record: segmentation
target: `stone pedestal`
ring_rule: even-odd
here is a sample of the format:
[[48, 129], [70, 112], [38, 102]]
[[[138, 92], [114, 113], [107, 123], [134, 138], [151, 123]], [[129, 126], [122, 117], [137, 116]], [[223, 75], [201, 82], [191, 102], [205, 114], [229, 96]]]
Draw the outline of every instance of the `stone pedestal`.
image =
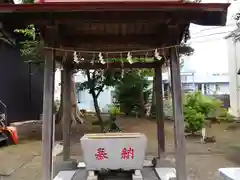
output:
[[53, 177], [55, 177], [60, 171], [71, 170], [76, 170], [77, 168], [78, 163], [77, 162], [76, 160], [63, 161], [61, 156], [60, 156], [56, 158], [53, 165]]

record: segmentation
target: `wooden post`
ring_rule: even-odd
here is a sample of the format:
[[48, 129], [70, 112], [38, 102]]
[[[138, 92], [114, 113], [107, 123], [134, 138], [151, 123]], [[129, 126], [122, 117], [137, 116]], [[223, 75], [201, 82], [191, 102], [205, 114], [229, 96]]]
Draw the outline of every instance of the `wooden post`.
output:
[[175, 152], [176, 166], [177, 180], [185, 180], [187, 179], [186, 170], [186, 160], [185, 156], [186, 150], [185, 144], [184, 123], [183, 111], [182, 98], [181, 82], [180, 69], [179, 58], [178, 49], [172, 47], [171, 52], [171, 59], [170, 63], [171, 71], [171, 81], [172, 89], [173, 109], [174, 121], [175, 141]]
[[63, 109], [62, 124], [63, 142], [63, 159], [64, 161], [68, 161], [70, 158], [70, 142], [71, 124], [71, 105], [72, 107], [71, 100], [71, 81], [72, 73], [71, 69], [65, 66], [62, 73], [63, 77], [63, 83], [62, 81], [63, 89]]
[[158, 146], [158, 157], [160, 158], [161, 153], [164, 152], [165, 152], [165, 139], [164, 126], [164, 122], [163, 105], [163, 101], [162, 84], [162, 70], [161, 66], [156, 68], [155, 69], [155, 89], [155, 103], [156, 101], [155, 108], [156, 112], [157, 128]]
[[53, 132], [53, 106], [54, 78], [54, 72], [55, 74], [54, 67], [54, 59], [50, 59], [46, 57], [45, 61], [44, 76], [44, 87], [43, 108], [43, 114], [42, 123], [43, 121], [42, 130], [42, 156], [43, 160], [42, 164], [43, 170], [43, 180], [51, 180], [53, 179], [52, 166], [52, 160]]

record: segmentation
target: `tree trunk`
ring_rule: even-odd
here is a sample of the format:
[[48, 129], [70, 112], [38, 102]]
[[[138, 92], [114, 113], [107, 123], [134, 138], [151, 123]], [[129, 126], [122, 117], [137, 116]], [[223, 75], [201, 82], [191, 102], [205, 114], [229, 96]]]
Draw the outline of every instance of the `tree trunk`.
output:
[[62, 125], [63, 143], [63, 160], [66, 161], [70, 159], [70, 142], [71, 124], [71, 88], [70, 90], [71, 84], [71, 75], [72, 73], [70, 69], [68, 68], [64, 68], [63, 73], [63, 80], [62, 84], [63, 88], [63, 108]]
[[[71, 86], [71, 105], [72, 103], [71, 109], [71, 113], [72, 123], [83, 123], [84, 121], [83, 117], [85, 116], [80, 112], [80, 111], [77, 105], [76, 94], [75, 83], [72, 77]], [[62, 118], [63, 100], [63, 87], [61, 83], [61, 88], [60, 103], [60, 107], [56, 114], [56, 124], [60, 123]], [[63, 71], [61, 71], [61, 82], [63, 82]]]
[[104, 126], [103, 121], [101, 116], [101, 112], [99, 106], [97, 97], [95, 93], [95, 92], [90, 93], [92, 94], [93, 102], [94, 102], [94, 106], [96, 113], [96, 115], [100, 124], [101, 132], [104, 132]]
[[141, 85], [140, 98], [140, 114], [139, 112], [140, 117], [144, 117], [145, 115], [145, 105], [144, 96], [143, 85], [141, 81]]
[[71, 85], [71, 100], [72, 104], [71, 115], [73, 122], [73, 123], [77, 124], [75, 123], [81, 123], [81, 125], [84, 121], [82, 117], [83, 117], [82, 113], [79, 110], [78, 105], [77, 107], [76, 91], [75, 83], [73, 78], [72, 76]]
[[153, 83], [152, 88], [152, 97], [151, 102], [152, 100], [151, 105], [150, 116], [155, 116], [155, 112], [156, 98], [155, 99], [156, 93], [155, 95], [156, 91], [155, 93], [156, 85], [156, 80], [155, 71], [153, 74], [153, 81], [152, 85]]

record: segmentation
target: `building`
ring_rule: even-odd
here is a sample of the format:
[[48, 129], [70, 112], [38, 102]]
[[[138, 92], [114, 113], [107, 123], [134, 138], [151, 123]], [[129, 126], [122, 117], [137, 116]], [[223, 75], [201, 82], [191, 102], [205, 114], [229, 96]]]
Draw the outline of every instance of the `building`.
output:
[[[88, 90], [84, 90], [82, 91], [78, 91], [76, 92], [78, 107], [81, 109], [85, 109], [91, 111], [95, 111], [92, 95], [90, 94], [89, 94]], [[98, 98], [98, 100], [99, 106], [101, 111], [104, 112], [108, 111], [108, 105], [110, 105], [113, 103], [114, 97], [113, 99], [114, 93], [114, 88], [110, 87], [106, 87], [100, 94]], [[85, 81], [86, 79], [86, 77], [79, 72], [75, 76], [75, 83], [80, 83]]]
[[[32, 65], [24, 62], [23, 58], [21, 56], [20, 51], [16, 37], [14, 35], [13, 30], [10, 30], [7, 25], [0, 23], [0, 80], [1, 84], [0, 91], [0, 99], [2, 103], [0, 103], [0, 113], [6, 113], [8, 123], [18, 121], [31, 120], [35, 119], [39, 119], [41, 112], [42, 114], [43, 86], [43, 68], [39, 68], [38, 66]], [[1, 3], [14, 3], [11, 1], [4, 0], [6, 1], [1, 1]], [[6, 106], [6, 109], [3, 107]]]
[[226, 37], [228, 46], [228, 53], [229, 59], [228, 57], [229, 67], [229, 73], [230, 79], [229, 77], [230, 83], [230, 105], [231, 109], [230, 110], [231, 114], [237, 117], [240, 117], [240, 91], [239, 93], [240, 87], [240, 77], [238, 74], [238, 73], [240, 66], [240, 28], [237, 29], [231, 33]]
[[225, 94], [229, 94], [229, 85], [228, 74], [226, 73], [205, 73], [205, 74], [190, 72], [182, 72], [181, 78], [182, 80], [182, 86], [185, 91], [200, 91], [205, 95], [212, 95], [216, 94], [218, 95]]
[[[207, 95], [222, 95], [229, 94], [229, 89], [228, 74], [215, 73], [203, 75], [201, 74], [196, 74], [192, 72], [187, 72], [189, 73], [182, 72], [182, 85], [185, 92], [191, 92], [196, 90], [201, 91], [202, 91], [202, 94]], [[89, 94], [88, 90], [83, 90], [85, 91], [78, 91], [76, 92], [78, 105], [80, 109], [84, 109], [88, 110], [95, 111], [93, 101], [91, 94]], [[114, 102], [114, 88], [112, 87], [108, 87], [104, 89], [104, 91], [100, 93], [98, 100], [100, 109], [103, 111], [107, 111], [107, 107]], [[168, 96], [169, 84], [168, 75], [167, 73], [163, 73], [163, 80], [162, 84], [164, 96]], [[80, 73], [75, 74], [75, 82], [78, 83], [84, 82], [86, 79], [86, 77]], [[147, 79], [151, 82], [153, 80], [152, 76]], [[60, 88], [55, 88], [55, 91], [59, 91], [60, 93]], [[152, 83], [150, 83], [150, 87], [148, 88], [152, 88]]]
[[[240, 77], [238, 73], [240, 66], [240, 22], [232, 19], [230, 19], [228, 23], [231, 24], [235, 23], [235, 30], [234, 30], [225, 37], [228, 51], [228, 62], [229, 76], [229, 80], [230, 86], [229, 84], [230, 90], [230, 108], [229, 112], [236, 117], [240, 117], [240, 91], [239, 93], [240, 87]], [[237, 13], [240, 12], [240, 3], [239, 1], [234, 3], [234, 7], [232, 4], [230, 7], [235, 8], [232, 12], [232, 16]]]

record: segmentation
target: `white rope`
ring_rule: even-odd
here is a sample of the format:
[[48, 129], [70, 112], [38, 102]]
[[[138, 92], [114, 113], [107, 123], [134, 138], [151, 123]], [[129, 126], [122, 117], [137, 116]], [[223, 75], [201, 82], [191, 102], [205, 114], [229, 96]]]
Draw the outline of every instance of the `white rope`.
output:
[[43, 48], [46, 49], [60, 51], [67, 52], [71, 52], [75, 53], [74, 52], [82, 53], [99, 54], [99, 53], [103, 54], [107, 53], [108, 54], [113, 54], [120, 53], [118, 54], [129, 53], [146, 52], [153, 51], [151, 52], [155, 52], [157, 50], [161, 50], [173, 48], [180, 47], [183, 45], [170, 45], [172, 46], [159, 47], [150, 49], [140, 50], [132, 50], [128, 51], [130, 50], [122, 51], [92, 51], [84, 50], [68, 49], [59, 48], [47, 47], [47, 46]]

